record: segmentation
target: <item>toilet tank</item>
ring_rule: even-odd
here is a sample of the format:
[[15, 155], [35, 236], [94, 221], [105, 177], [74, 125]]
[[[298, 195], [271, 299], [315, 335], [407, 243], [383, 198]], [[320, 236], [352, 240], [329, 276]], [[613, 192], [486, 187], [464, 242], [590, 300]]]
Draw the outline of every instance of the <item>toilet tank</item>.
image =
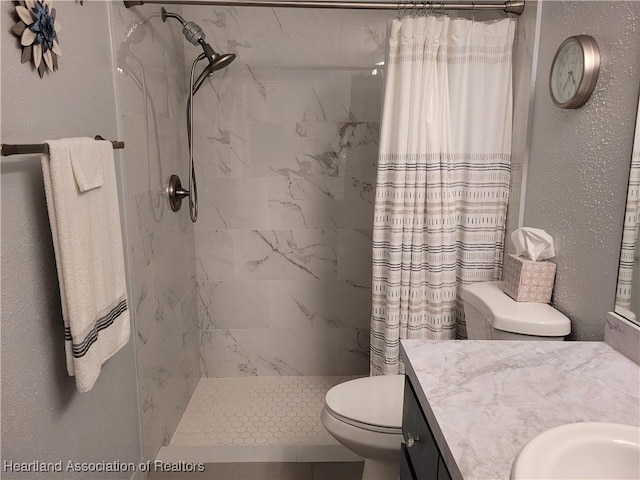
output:
[[530, 302], [516, 302], [502, 291], [502, 282], [481, 282], [463, 287], [461, 295], [463, 301], [467, 327], [467, 335], [469, 339], [549, 340], [561, 340], [570, 333], [570, 320], [563, 314], [547, 304]]
[[488, 315], [484, 314], [470, 302], [466, 301], [463, 295], [463, 300], [465, 317], [467, 334], [467, 339], [486, 340], [491, 339], [491, 326], [488, 320]]

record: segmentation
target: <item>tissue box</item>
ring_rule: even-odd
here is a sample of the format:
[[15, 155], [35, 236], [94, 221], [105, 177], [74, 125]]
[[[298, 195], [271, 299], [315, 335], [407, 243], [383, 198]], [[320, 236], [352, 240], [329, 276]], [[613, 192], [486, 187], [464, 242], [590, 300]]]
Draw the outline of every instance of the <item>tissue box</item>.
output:
[[503, 269], [504, 275], [503, 291], [513, 299], [520, 302], [528, 302], [549, 303], [551, 299], [554, 283], [556, 268], [556, 264], [549, 261], [533, 261], [512, 254], [505, 257]]

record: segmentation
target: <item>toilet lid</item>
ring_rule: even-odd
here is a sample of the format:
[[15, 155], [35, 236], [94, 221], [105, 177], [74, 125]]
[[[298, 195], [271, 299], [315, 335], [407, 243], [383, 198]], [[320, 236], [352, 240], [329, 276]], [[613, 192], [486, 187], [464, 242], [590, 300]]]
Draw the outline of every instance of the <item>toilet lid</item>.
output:
[[361, 424], [376, 427], [382, 427], [394, 429], [401, 429], [404, 391], [404, 375], [387, 375], [361, 378], [345, 382], [333, 387], [327, 392], [325, 402], [327, 409], [336, 416]]
[[542, 336], [564, 336], [569, 334], [571, 330], [570, 319], [548, 304], [528, 302], [517, 302], [502, 291], [503, 282], [480, 282], [463, 287], [461, 296], [464, 301], [469, 303], [481, 312], [495, 329], [520, 334]]

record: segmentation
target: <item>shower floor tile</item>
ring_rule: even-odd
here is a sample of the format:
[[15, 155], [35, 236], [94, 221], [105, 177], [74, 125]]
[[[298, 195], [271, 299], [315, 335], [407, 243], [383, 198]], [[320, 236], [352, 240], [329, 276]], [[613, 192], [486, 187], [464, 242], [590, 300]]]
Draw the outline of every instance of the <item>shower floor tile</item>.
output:
[[320, 421], [320, 414], [324, 405], [325, 394], [332, 386], [357, 377], [351, 376], [276, 376], [268, 377], [202, 378], [196, 389], [171, 441], [169, 446], [292, 446], [337, 445], [336, 441], [327, 433]]

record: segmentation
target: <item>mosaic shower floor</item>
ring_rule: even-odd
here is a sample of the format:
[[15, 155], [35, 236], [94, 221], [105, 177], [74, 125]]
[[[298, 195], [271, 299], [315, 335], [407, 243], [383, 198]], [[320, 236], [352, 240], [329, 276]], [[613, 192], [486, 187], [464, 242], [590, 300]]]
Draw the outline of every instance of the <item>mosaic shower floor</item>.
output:
[[195, 391], [171, 441], [170, 446], [214, 447], [299, 446], [326, 446], [339, 445], [326, 431], [321, 423], [320, 418], [326, 392], [333, 386], [356, 377], [350, 376], [279, 376], [271, 377], [202, 378]]

